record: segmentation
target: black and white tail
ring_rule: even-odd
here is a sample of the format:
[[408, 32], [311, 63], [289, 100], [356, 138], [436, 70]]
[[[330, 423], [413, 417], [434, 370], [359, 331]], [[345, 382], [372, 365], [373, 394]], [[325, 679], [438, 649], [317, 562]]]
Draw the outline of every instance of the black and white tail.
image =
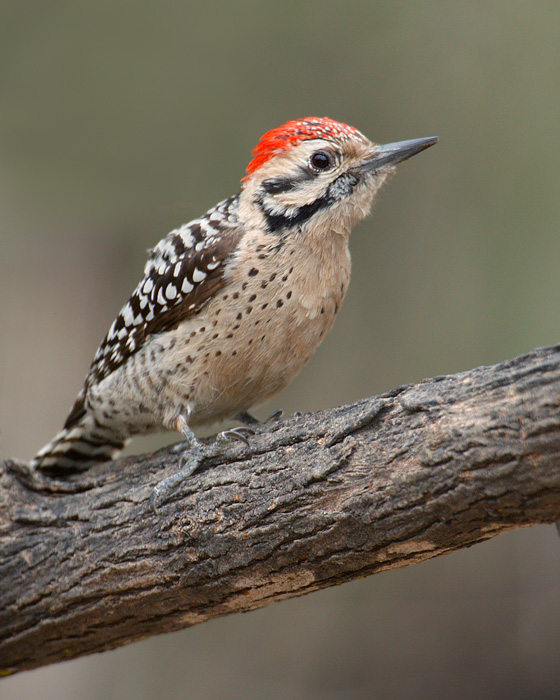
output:
[[31, 462], [32, 468], [38, 469], [54, 477], [63, 477], [70, 474], [83, 471], [97, 463], [113, 459], [125, 446], [127, 439], [117, 434], [109, 428], [98, 424], [93, 415], [86, 410], [82, 394], [77, 400], [62, 430], [44, 447], [37, 454]]

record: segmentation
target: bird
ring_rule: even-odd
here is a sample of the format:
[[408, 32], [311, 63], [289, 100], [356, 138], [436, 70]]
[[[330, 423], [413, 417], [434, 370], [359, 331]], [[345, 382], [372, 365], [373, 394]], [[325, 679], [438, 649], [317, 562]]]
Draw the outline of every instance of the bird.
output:
[[351, 273], [349, 238], [353, 226], [368, 214], [378, 191], [394, 172], [397, 164], [437, 143], [437, 136], [378, 145], [354, 127], [327, 117], [307, 117], [287, 122], [263, 134], [253, 151], [238, 193], [223, 200], [200, 217], [171, 231], [149, 253], [144, 275], [121, 310], [97, 350], [83, 386], [61, 430], [33, 459], [30, 467], [51, 478], [61, 478], [115, 458], [133, 436], [161, 430], [177, 431], [186, 440], [179, 472], [156, 485], [151, 501], [153, 510], [182, 479], [188, 478], [212, 450], [195, 436], [192, 428], [233, 418], [246, 425], [220, 434], [219, 438], [247, 440], [257, 422], [249, 410], [276, 395], [297, 376], [331, 328], [345, 296]]

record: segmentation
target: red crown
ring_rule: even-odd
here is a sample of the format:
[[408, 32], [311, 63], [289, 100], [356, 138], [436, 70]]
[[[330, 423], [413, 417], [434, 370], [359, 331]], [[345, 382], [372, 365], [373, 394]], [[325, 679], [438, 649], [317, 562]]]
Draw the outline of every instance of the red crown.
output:
[[307, 117], [302, 119], [289, 121], [283, 125], [267, 132], [263, 135], [252, 152], [253, 157], [247, 168], [247, 174], [244, 179], [245, 180], [271, 158], [281, 152], [290, 148], [301, 141], [315, 139], [330, 139], [343, 140], [352, 136], [361, 135], [357, 129], [346, 124], [327, 118]]

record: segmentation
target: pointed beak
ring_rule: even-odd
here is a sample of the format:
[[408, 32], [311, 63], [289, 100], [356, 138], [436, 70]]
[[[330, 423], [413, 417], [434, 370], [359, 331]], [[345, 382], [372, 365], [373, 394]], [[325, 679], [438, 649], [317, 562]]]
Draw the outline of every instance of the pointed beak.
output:
[[434, 136], [397, 142], [378, 146], [376, 148], [375, 154], [364, 162], [360, 167], [361, 171], [373, 172], [385, 166], [393, 166], [413, 156], [438, 142], [438, 137]]

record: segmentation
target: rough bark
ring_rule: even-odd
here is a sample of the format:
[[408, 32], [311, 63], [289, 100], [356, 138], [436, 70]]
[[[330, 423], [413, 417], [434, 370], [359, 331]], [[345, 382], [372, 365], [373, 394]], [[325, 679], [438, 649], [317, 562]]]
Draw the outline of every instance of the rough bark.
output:
[[346, 406], [261, 427], [248, 448], [237, 442], [227, 446], [222, 458], [208, 461], [154, 515], [147, 504], [155, 482], [177, 470], [179, 456], [174, 448], [101, 465], [80, 476], [49, 488], [15, 461], [3, 462], [0, 480], [0, 668], [8, 673], [108, 649], [158, 633], [172, 631], [229, 613], [245, 611], [351, 579], [425, 560], [519, 527], [554, 522], [560, 515], [560, 347], [538, 350], [509, 362], [399, 388], [387, 394]]

